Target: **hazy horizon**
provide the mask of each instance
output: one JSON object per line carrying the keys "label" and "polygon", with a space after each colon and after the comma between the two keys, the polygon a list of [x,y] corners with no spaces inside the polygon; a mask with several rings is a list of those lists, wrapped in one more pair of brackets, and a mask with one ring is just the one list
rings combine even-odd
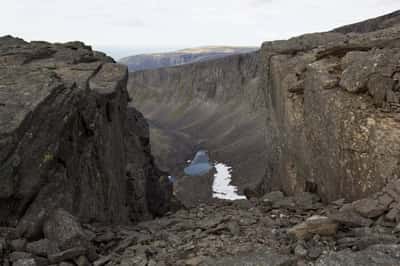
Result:
{"label": "hazy horizon", "polygon": [[112,2],[105,0],[71,1],[51,0],[34,1],[30,0],[6,0],[2,5],[3,14],[0,18],[1,25],[8,25],[0,30],[0,35],[12,35],[28,40],[43,40],[53,42],[62,42],[74,40],[83,41],[96,49],[106,52],[117,59],[134,54],[172,51],[186,48],[213,45],[236,46],[259,46],[265,41],[284,39],[306,33],[326,31],[336,27],[357,22],[389,13],[400,9],[400,2],[396,0],[356,0],[352,1],[342,0],[325,2],[312,0],[300,0],[295,2],[287,0],[230,0],[191,2],[180,0],[161,1],[157,0],[140,1],[136,0],[116,0]]}

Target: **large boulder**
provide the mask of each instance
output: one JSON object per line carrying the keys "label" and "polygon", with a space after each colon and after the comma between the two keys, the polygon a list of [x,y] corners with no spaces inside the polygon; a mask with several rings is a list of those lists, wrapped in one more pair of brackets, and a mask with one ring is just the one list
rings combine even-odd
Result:
{"label": "large boulder", "polygon": [[48,220],[44,224],[43,232],[45,237],[49,240],[57,244],[59,248],[63,250],[77,246],[87,247],[89,243],[88,237],[76,219],[69,213],[62,209],[56,209],[50,216]]}
{"label": "large boulder", "polygon": [[[127,109],[129,97],[126,88],[128,75],[126,67],[114,63],[112,59],[79,42],[72,42],[64,44],[52,44],[44,42],[27,42],[10,36],[0,37],[0,224],[14,226],[19,223],[20,233],[29,238],[40,238],[42,225],[52,210],[61,207],[75,215],[82,221],[115,222],[126,222],[139,220],[166,211],[172,191],[171,185],[160,181],[163,174],[155,167],[150,151],[147,123],[138,111],[132,108]],[[149,197],[159,193],[163,196],[153,198],[149,202]]]}

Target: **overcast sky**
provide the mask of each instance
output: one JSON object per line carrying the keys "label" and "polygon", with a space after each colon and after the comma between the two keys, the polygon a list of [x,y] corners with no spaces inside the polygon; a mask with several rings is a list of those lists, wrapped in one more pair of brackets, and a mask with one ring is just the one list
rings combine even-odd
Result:
{"label": "overcast sky", "polygon": [[329,30],[335,27],[388,13],[400,8],[400,0],[231,0],[77,0],[1,0],[0,35],[10,34],[29,40],[65,41],[74,40],[81,40],[100,50],[106,50],[116,58],[133,53],[167,50],[208,45],[225,45],[258,46],[265,40],[283,39],[304,33]]}

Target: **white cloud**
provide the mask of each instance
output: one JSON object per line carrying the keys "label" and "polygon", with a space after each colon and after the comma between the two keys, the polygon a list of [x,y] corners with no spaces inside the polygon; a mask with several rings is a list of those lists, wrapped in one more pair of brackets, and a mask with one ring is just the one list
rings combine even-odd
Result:
{"label": "white cloud", "polygon": [[339,26],[387,13],[400,8],[400,2],[396,0],[338,0],[334,1],[300,0],[204,0],[200,1],[180,0],[163,1],[159,0],[68,0],[2,0],[0,22],[0,35],[11,34],[27,39],[55,41],[82,40],[97,47],[112,46],[121,48],[170,47],[187,47],[216,44],[237,45],[259,45],[266,40],[286,38],[308,32],[323,31]]}

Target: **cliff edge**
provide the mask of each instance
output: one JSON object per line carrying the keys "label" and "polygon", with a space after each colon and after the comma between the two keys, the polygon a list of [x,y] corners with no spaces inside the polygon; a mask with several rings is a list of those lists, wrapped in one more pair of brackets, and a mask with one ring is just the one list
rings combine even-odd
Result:
{"label": "cliff edge", "polygon": [[43,222],[52,210],[62,207],[85,222],[126,223],[164,213],[171,195],[171,187],[162,172],[155,167],[150,152],[148,126],[142,115],[136,110],[128,107],[128,94],[126,88],[128,73],[126,67],[114,63],[112,59],[79,42],[52,44],[45,42],[29,42],[9,36],[0,37],[0,224],[6,226],[18,226],[20,232],[27,238],[40,237]]}

